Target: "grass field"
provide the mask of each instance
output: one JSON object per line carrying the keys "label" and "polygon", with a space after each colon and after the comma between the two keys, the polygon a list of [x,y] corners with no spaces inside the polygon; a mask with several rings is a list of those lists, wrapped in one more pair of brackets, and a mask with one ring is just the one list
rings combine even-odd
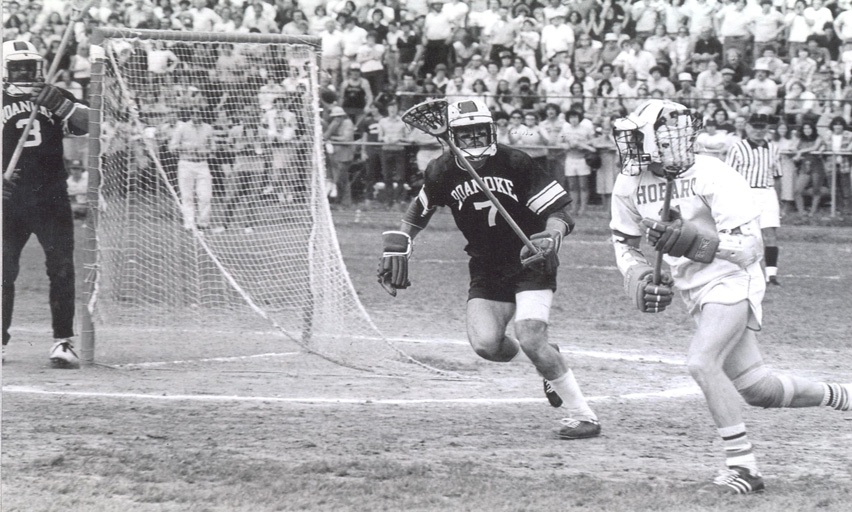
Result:
{"label": "grass field", "polygon": [[[106,350],[98,365],[77,371],[52,370],[46,365],[50,336],[43,257],[33,239],[23,257],[11,342],[2,372],[2,511],[430,511],[521,511],[544,510],[642,511],[848,511],[852,499],[852,414],[827,410],[746,410],[746,420],[769,490],[761,496],[719,498],[697,493],[722,464],[721,445],[701,396],[682,364],[693,323],[679,303],[662,315],[643,315],[632,309],[615,268],[604,215],[600,210],[582,218],[562,249],[559,288],[552,314],[552,341],[559,343],[601,420],[604,432],[600,438],[568,442],[555,439],[560,412],[546,405],[539,378],[529,363],[494,364],[477,358],[463,338],[467,272],[462,240],[443,211],[419,238],[411,264],[413,286],[392,299],[376,284],[375,271],[381,230],[396,227],[400,213],[339,210],[334,215],[346,264],[362,302],[384,334],[420,360],[464,376],[457,380],[414,370],[409,378],[387,377],[334,366],[279,338],[245,333],[213,340],[204,336],[163,336]],[[764,302],[765,328],[759,335],[767,361],[777,369],[820,379],[852,382],[850,303],[852,284],[852,227],[787,226],[780,229],[780,287],[771,287]],[[179,360],[169,357],[176,346],[196,356]]]}

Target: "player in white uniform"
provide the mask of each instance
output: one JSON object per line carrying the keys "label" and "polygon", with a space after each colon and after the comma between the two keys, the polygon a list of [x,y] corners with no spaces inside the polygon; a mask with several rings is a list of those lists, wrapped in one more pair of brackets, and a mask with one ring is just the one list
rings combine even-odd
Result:
{"label": "player in white uniform", "polygon": [[[689,372],[701,388],[725,448],[726,466],[710,487],[739,494],[762,491],[765,486],[743,423],[739,394],[750,405],[762,407],[799,407],[828,406],[841,411],[852,410],[852,384],[821,383],[773,372],[764,365],[755,334],[761,327],[762,315],[761,304],[766,287],[760,264],[763,248],[757,211],[746,179],[718,158],[694,154],[692,145],[700,125],[685,106],[664,100],[650,100],[614,124],[614,134],[622,162],[622,174],[617,177],[613,192],[611,225],[618,268],[625,277],[625,289],[641,312],[661,312],[671,303],[673,289],[678,291],[698,327],[689,345],[687,364]],[[657,284],[653,281],[654,270],[639,248],[642,236],[662,252],[671,272],[663,271]],[[672,185],[671,214],[665,219],[660,218],[668,180]]]}

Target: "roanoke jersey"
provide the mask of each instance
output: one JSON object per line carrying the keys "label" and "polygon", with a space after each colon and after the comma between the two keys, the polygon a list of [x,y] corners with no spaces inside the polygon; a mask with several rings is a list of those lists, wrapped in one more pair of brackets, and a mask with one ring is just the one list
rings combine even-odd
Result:
{"label": "roanoke jersey", "polygon": [[[752,198],[751,188],[738,172],[717,158],[704,155],[696,155],[696,161],[692,167],[672,181],[672,192],[671,209],[677,209],[684,220],[692,222],[700,232],[709,234],[737,228],[757,218],[760,214]],[[613,190],[611,229],[629,236],[639,237],[643,235],[640,223],[643,218],[660,220],[665,194],[666,180],[647,170],[636,176],[618,175]],[[716,279],[742,270],[737,264],[718,258],[708,264],[695,262],[685,257],[674,257],[664,254],[664,259],[670,267],[677,289],[685,290],[704,285]]]}
{"label": "roanoke jersey", "polygon": [[[437,206],[450,207],[456,224],[467,240],[466,252],[472,257],[484,259],[496,264],[512,266],[519,265],[519,254],[523,244],[506,221],[499,213],[473,178],[458,165],[453,154],[448,152],[430,162],[425,172],[424,184],[418,196],[424,208],[429,210]],[[498,144],[496,154],[488,158],[477,172],[485,184],[527,236],[543,231],[549,214],[562,208],[571,201],[562,186],[540,168],[526,153],[510,147]]]}
{"label": "roanoke jersey", "polygon": [[[21,155],[16,165],[18,178],[21,182],[47,184],[66,181],[68,176],[63,163],[63,122],[43,107],[39,107],[38,113],[34,119],[26,141],[24,142]],[[12,96],[4,93],[2,113],[3,131],[3,171],[7,168],[30,115],[35,106],[34,99],[27,96]],[[59,89],[69,101],[76,101],[73,95],[64,90]]]}

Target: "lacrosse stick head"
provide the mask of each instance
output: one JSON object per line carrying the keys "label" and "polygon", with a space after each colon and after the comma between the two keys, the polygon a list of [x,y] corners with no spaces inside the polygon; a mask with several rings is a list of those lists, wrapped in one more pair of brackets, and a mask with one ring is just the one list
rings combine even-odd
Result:
{"label": "lacrosse stick head", "polygon": [[436,99],[423,102],[415,105],[402,114],[402,118],[403,122],[412,127],[439,138],[445,139],[447,137],[448,125],[447,116],[448,104],[446,100],[440,99]]}
{"label": "lacrosse stick head", "polygon": [[44,60],[32,43],[22,40],[10,40],[2,43],[3,65],[2,70],[3,90],[11,96],[28,96],[32,94],[34,86],[44,81],[43,69],[44,65]]}
{"label": "lacrosse stick head", "polygon": [[650,100],[639,107],[625,118],[617,119],[613,125],[613,134],[622,163],[622,174],[637,175],[645,170],[650,170],[656,175],[670,179],[675,178],[690,168],[695,162],[694,142],[701,128],[701,123],[697,116],[683,105],[665,100]]}

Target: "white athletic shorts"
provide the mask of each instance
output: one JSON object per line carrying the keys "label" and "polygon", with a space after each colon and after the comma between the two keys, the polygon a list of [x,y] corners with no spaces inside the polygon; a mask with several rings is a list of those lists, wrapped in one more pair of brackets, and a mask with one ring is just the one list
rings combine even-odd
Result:
{"label": "white athletic shorts", "polygon": [[680,294],[695,322],[699,323],[702,308],[706,304],[711,303],[728,305],[737,303],[743,300],[748,300],[750,312],[747,327],[756,331],[761,330],[762,318],[762,302],[766,288],[765,277],[758,261],[741,271],[714,279],[705,285],[692,289],[680,291]]}
{"label": "white athletic shorts", "polygon": [[768,228],[775,228],[780,227],[780,209],[778,197],[776,191],[773,187],[766,188],[752,188],[754,200],[760,211],[759,221],[761,229]]}

